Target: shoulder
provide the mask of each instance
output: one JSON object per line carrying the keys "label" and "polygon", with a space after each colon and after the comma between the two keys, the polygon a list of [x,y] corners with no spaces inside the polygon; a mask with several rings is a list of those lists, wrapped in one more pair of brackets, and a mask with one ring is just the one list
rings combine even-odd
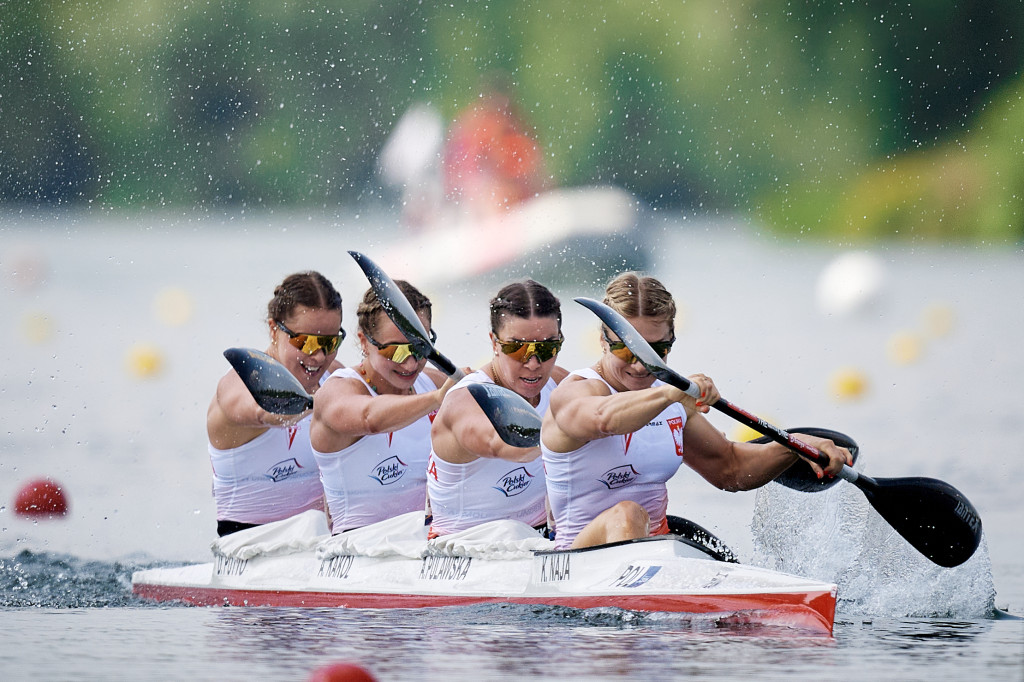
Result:
{"label": "shoulder", "polygon": [[569,375],[569,371],[562,367],[556,365],[552,371],[551,375],[551,379],[557,384],[559,384]]}
{"label": "shoulder", "polygon": [[611,394],[610,390],[604,382],[598,379],[594,379],[574,373],[570,373],[564,378],[552,392],[551,398],[552,405],[561,404],[581,397],[598,396],[606,396]]}
{"label": "shoulder", "polygon": [[425,375],[434,383],[436,387],[442,387],[448,377],[443,372],[432,367],[424,367],[423,374]]}

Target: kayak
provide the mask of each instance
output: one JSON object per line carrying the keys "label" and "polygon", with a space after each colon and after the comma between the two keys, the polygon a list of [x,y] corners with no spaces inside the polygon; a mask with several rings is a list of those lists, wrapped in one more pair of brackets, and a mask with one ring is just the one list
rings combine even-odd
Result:
{"label": "kayak", "polygon": [[214,560],[210,563],[143,570],[132,574],[133,593],[146,599],[204,605],[373,608],[422,608],[498,603],[559,606],[582,609],[614,608],[643,612],[669,612],[719,617],[725,622],[784,626],[830,634],[833,626],[837,585],[752,566],[715,560],[702,545],[681,536],[666,535],[578,550],[559,550],[529,527],[514,521],[493,522],[459,533],[427,541],[422,511],[330,537],[322,513],[315,511],[220,538],[213,546]]}

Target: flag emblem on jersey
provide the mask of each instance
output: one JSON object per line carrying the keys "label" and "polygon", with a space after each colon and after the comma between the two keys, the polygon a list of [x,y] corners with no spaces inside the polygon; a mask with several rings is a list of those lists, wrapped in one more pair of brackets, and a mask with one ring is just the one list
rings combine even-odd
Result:
{"label": "flag emblem on jersey", "polygon": [[671,433],[675,447],[676,453],[679,457],[683,457],[684,453],[683,446],[683,434],[684,422],[681,417],[672,417],[667,420],[668,426],[670,427]]}

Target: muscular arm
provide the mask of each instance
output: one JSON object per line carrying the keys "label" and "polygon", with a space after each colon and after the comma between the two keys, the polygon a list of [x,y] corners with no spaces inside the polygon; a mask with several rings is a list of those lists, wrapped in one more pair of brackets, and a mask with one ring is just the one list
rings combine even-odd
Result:
{"label": "muscular arm", "polygon": [[232,370],[223,376],[219,382],[215,395],[208,409],[207,420],[208,437],[211,444],[218,449],[228,449],[237,447],[254,439],[269,427],[285,427],[296,423],[309,414],[308,410],[300,414],[282,415],[268,412],[260,408],[236,372]]}
{"label": "muscular arm", "polygon": [[540,455],[540,448],[519,448],[511,446],[501,440],[490,421],[468,391],[459,389],[447,395],[434,421],[432,429],[432,444],[435,455],[446,461],[460,464],[467,463],[481,457],[502,459],[515,462],[531,462]]}
{"label": "muscular arm", "polygon": [[682,392],[668,385],[655,386],[647,389],[612,394],[604,383],[598,380],[573,377],[561,383],[552,393],[549,409],[544,419],[542,439],[546,446],[557,452],[566,452],[577,449],[588,442],[611,435],[626,434],[640,429],[674,402],[686,396]]}
{"label": "muscular arm", "polygon": [[314,449],[324,452],[334,452],[348,447],[365,435],[395,431],[407,426],[439,407],[447,385],[426,393],[406,395],[372,395],[363,383],[356,379],[336,377],[327,381],[318,391],[314,406],[310,435]]}
{"label": "muscular arm", "polygon": [[[800,459],[798,455],[780,444],[772,442],[764,444],[734,442],[729,440],[700,413],[689,414],[684,432],[684,462],[716,487],[729,491],[753,490],[770,482]],[[829,456],[831,462],[828,469],[837,471],[845,463],[852,463],[852,458],[847,449],[838,447],[831,440],[793,433],[801,440],[817,448]]]}

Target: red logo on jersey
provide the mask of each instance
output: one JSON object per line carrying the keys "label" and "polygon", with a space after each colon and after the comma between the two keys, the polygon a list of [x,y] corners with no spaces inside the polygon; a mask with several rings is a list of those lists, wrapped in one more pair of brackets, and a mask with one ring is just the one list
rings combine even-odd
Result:
{"label": "red logo on jersey", "polygon": [[438,476],[435,461],[434,463],[433,457],[430,457],[429,462],[428,471],[428,475],[432,475],[437,482]]}
{"label": "red logo on jersey", "polygon": [[288,444],[288,449],[290,449],[298,432],[298,425],[293,425],[288,427],[287,426]]}
{"label": "red logo on jersey", "polygon": [[631,440],[634,434],[635,433],[631,432],[624,435],[624,440],[625,444],[624,451],[624,455],[628,455],[628,451],[630,446]]}
{"label": "red logo on jersey", "polygon": [[670,428],[677,456],[683,457],[683,434],[684,422],[681,417],[673,417],[666,420]]}
{"label": "red logo on jersey", "polygon": [[432,424],[437,414],[437,410],[434,410],[427,415],[430,422]]}

